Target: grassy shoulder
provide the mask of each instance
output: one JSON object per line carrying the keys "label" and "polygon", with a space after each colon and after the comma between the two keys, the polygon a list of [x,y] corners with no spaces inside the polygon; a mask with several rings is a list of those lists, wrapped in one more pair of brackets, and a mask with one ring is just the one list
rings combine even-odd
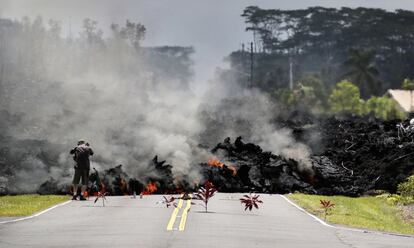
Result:
{"label": "grassy shoulder", "polygon": [[59,203],[65,202],[71,198],[67,196],[49,195],[37,195],[33,194],[31,195],[4,196],[0,196],[0,217],[7,217],[28,216],[48,208]]}
{"label": "grassy shoulder", "polygon": [[325,196],[317,195],[291,194],[286,196],[308,211],[323,219],[324,217],[323,211],[321,207],[320,200],[328,200],[335,204],[335,206],[327,217],[327,222],[354,227],[382,231],[409,234],[414,234],[414,226],[405,221],[402,216],[402,211],[396,206],[387,203],[386,199],[375,197],[361,197],[355,198],[340,196]]}

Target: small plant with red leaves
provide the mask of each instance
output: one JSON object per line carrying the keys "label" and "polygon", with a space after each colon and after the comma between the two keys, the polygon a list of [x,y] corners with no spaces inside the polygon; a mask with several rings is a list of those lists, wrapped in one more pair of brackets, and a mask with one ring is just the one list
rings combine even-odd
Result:
{"label": "small plant with red leaves", "polygon": [[166,205],[167,209],[168,208],[171,206],[177,207],[177,203],[175,202],[176,198],[172,196],[166,197],[167,196],[163,196],[164,200],[162,201],[157,202],[157,204],[161,203]]}
{"label": "small plant with red leaves", "polygon": [[321,208],[323,209],[324,213],[324,218],[326,221],[327,216],[331,210],[335,207],[335,204],[328,200],[320,200]]}
{"label": "small plant with red leaves", "polygon": [[248,194],[250,195],[245,195],[241,198],[240,199],[241,203],[244,204],[245,210],[244,208],[245,212],[248,208],[250,212],[253,208],[254,207],[257,209],[259,209],[259,203],[261,204],[264,202],[260,200],[259,199],[260,195],[256,195]]}
{"label": "small plant with red leaves", "polygon": [[205,212],[208,212],[208,203],[211,197],[213,197],[217,191],[217,190],[211,182],[207,181],[204,186],[205,187],[201,187],[195,195],[197,199],[201,200],[203,202],[202,206],[204,206],[205,210]]}
{"label": "small plant with red leaves", "polygon": [[105,207],[106,196],[110,193],[107,192],[99,191],[97,194],[96,198],[94,202],[95,203],[100,199],[102,199],[103,207]]}

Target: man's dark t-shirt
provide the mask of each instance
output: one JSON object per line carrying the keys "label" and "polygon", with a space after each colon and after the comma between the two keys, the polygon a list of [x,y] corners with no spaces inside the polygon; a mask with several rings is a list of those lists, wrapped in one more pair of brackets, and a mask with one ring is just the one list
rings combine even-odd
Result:
{"label": "man's dark t-shirt", "polygon": [[84,169],[88,170],[90,169],[90,165],[89,156],[93,155],[93,151],[90,147],[83,144],[73,148],[69,153],[74,155],[73,159],[75,160],[76,164],[75,168],[78,169]]}

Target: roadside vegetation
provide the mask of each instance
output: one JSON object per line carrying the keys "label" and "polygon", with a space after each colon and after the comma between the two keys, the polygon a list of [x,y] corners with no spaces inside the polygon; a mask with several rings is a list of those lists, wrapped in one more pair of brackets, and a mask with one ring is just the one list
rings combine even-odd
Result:
{"label": "roadside vegetation", "polygon": [[54,195],[40,195],[30,194],[28,195],[6,196],[0,196],[0,217],[7,217],[28,216],[53,206],[54,205],[64,202],[70,199],[68,196]]}
{"label": "roadside vegetation", "polygon": [[329,201],[335,204],[335,206],[326,217],[326,220],[331,223],[353,227],[396,233],[410,234],[414,234],[414,225],[404,218],[402,210],[398,205],[392,204],[385,198],[382,197],[370,196],[355,198],[342,196],[325,196],[317,195],[291,194],[288,197],[295,202],[311,213],[319,217],[324,218],[325,216],[325,212],[321,206],[320,201],[321,199]]}

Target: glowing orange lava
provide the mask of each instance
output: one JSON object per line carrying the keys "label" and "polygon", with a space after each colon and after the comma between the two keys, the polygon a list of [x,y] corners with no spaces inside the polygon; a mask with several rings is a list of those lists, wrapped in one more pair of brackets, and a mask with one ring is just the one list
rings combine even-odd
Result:
{"label": "glowing orange lava", "polygon": [[233,176],[236,176],[237,174],[237,169],[233,166],[229,165],[231,166],[228,166],[228,170],[229,168],[232,172]]}
{"label": "glowing orange lava", "polygon": [[232,171],[233,176],[236,176],[237,174],[237,169],[233,166],[232,165],[226,166],[225,164],[214,158],[212,158],[208,160],[207,164],[210,166],[214,167],[218,167],[222,169],[227,168]]}
{"label": "glowing orange lava", "polygon": [[222,168],[224,167],[224,163],[221,163],[219,160],[212,158],[210,159],[209,159],[207,164],[210,166]]}
{"label": "glowing orange lava", "polygon": [[121,178],[120,184],[120,188],[122,192],[124,195],[128,195],[128,185],[125,179]]}
{"label": "glowing orange lava", "polygon": [[152,194],[157,191],[157,185],[155,183],[149,182],[151,183],[148,183],[145,189],[142,193],[142,195],[148,195]]}

